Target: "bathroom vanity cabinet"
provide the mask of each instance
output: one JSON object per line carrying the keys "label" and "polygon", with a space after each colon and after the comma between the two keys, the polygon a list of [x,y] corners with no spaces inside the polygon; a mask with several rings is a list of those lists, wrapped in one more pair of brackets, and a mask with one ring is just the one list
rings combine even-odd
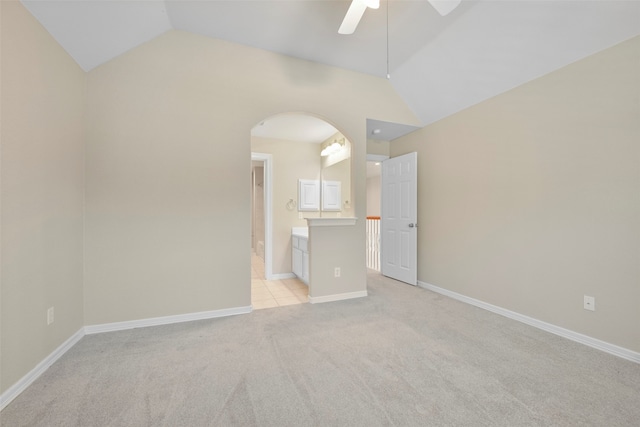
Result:
{"label": "bathroom vanity cabinet", "polygon": [[308,239],[308,234],[301,232],[296,233],[295,228],[292,234],[292,267],[293,273],[305,283],[308,285],[309,279],[309,262]]}

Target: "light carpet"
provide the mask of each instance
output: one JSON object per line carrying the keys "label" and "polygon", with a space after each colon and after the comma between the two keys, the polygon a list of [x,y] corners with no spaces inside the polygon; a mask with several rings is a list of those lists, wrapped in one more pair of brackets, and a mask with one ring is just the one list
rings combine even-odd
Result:
{"label": "light carpet", "polygon": [[619,358],[434,293],[370,274],[367,298],[313,305],[307,304],[255,311],[245,315],[86,336],[0,413],[1,426],[433,426],[640,426],[640,365]]}

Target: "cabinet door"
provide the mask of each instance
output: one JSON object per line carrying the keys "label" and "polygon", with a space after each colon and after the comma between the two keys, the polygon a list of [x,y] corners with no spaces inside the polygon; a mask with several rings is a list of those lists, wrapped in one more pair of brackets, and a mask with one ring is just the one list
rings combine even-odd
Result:
{"label": "cabinet door", "polygon": [[303,275],[303,254],[301,250],[293,247],[292,252],[292,267],[293,273],[297,276],[301,278]]}
{"label": "cabinet door", "polygon": [[320,203],[320,185],[318,180],[309,180],[299,179],[298,211],[318,211]]}
{"label": "cabinet door", "polygon": [[322,181],[322,211],[341,211],[342,206],[341,195],[341,181]]}
{"label": "cabinet door", "polygon": [[301,279],[306,283],[308,284],[309,280],[309,256],[308,252],[302,252],[302,275]]}

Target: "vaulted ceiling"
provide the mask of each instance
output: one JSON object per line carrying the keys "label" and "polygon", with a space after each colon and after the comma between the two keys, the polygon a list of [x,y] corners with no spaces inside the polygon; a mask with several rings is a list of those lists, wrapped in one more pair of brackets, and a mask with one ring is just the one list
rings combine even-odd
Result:
{"label": "vaulted ceiling", "polygon": [[186,31],[382,77],[390,73],[390,81],[397,92],[425,125],[442,118],[611,46],[640,34],[640,0],[466,0],[449,15],[442,17],[424,0],[382,0],[379,10],[367,9],[354,35],[338,35],[337,30],[350,4],[349,0],[232,0],[21,0],[27,8],[78,63],[84,70],[88,71],[131,49],[172,29]]}

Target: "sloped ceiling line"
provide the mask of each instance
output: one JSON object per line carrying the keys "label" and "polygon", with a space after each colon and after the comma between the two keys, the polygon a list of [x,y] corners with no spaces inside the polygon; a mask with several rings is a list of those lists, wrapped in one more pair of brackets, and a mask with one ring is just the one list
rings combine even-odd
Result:
{"label": "sloped ceiling line", "polygon": [[[640,34],[640,1],[610,0],[466,0],[449,15],[442,17],[425,1],[408,1],[394,0],[389,3],[389,17],[391,84],[424,125],[428,124],[604,49]],[[84,70],[88,71],[168,31],[175,29],[242,44],[346,69],[382,77],[386,76],[386,6],[367,12],[354,35],[339,35],[337,31],[351,0],[262,0],[258,1],[184,0],[20,0],[23,4]]]}

